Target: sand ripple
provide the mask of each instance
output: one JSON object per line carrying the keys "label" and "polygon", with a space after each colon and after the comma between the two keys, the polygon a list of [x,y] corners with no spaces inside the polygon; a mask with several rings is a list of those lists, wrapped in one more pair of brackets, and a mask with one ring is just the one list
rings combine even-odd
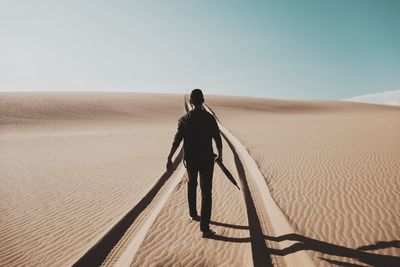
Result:
{"label": "sand ripple", "polygon": [[165,164],[165,155],[169,148],[176,126],[177,119],[184,111],[182,104],[182,96],[174,95],[114,94],[46,94],[40,95],[20,94],[1,94],[0,99],[0,180],[0,266],[70,266],[101,238],[110,228],[138,202],[164,172]]}
{"label": "sand ripple", "polygon": [[[354,249],[381,241],[400,240],[400,122],[400,108],[329,101],[281,101],[246,98],[228,98],[216,97],[208,101],[223,123],[242,141],[258,164],[272,192],[273,197],[297,232],[305,236]],[[400,249],[394,245],[373,252],[387,255],[400,256]],[[358,262],[350,258],[337,257],[323,254],[324,258],[354,263]],[[321,254],[313,252],[314,259],[320,266],[329,266],[328,262],[319,258]],[[245,120],[246,127],[242,126]]]}

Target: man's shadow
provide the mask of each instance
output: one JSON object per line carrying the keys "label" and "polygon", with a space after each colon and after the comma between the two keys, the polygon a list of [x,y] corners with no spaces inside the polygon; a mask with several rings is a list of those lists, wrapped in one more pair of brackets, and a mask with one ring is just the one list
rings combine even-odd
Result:
{"label": "man's shadow", "polygon": [[[276,237],[263,235],[263,239],[276,242],[287,241],[298,241],[298,242],[284,249],[266,248],[265,254],[284,256],[300,251],[306,250],[310,250],[333,256],[340,256],[355,259],[371,266],[389,266],[400,266],[400,257],[378,254],[367,252],[367,250],[375,250],[393,247],[396,248],[400,248],[400,240],[386,241],[379,241],[374,244],[360,247],[356,249],[348,248],[343,246],[337,245],[296,234],[289,234]],[[216,235],[211,238],[216,240],[239,243],[252,242],[251,237],[239,238],[231,237],[227,237],[220,235]],[[358,265],[324,258],[320,259],[339,266],[362,266]],[[239,229],[250,229],[246,226],[239,226],[216,222],[212,222],[212,224]]]}

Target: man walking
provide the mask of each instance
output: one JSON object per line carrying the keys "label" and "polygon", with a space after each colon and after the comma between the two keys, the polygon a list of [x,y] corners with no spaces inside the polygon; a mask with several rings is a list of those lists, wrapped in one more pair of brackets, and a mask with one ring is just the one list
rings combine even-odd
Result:
{"label": "man walking", "polygon": [[[192,220],[199,219],[196,208],[196,200],[197,180],[198,172],[200,175],[200,183],[202,198],[200,224],[200,229],[202,232],[202,237],[209,237],[216,233],[209,228],[212,203],[212,181],[214,165],[214,161],[218,160],[222,162],[222,143],[219,129],[215,118],[203,108],[204,98],[202,91],[199,89],[194,89],[191,93],[190,98],[190,102],[195,108],[179,119],[178,124],[178,129],[173,142],[172,147],[167,160],[167,169],[170,169],[172,165],[172,157],[179,146],[180,142],[184,140],[183,149],[184,147],[184,159],[186,166],[189,179],[188,184],[188,195],[189,213]],[[213,153],[212,140],[214,138],[218,152],[217,159]]]}

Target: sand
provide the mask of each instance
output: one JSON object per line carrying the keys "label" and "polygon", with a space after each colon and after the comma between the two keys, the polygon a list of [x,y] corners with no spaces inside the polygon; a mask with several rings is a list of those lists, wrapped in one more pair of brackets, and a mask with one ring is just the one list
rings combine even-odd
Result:
{"label": "sand", "polygon": [[[360,255],[353,251],[346,251],[345,248],[356,249],[360,247],[374,253],[396,256],[400,256],[399,242],[400,236],[400,107],[394,107],[334,101],[290,101],[235,97],[209,97],[208,102],[222,123],[238,137],[256,161],[276,202],[299,235],[328,243],[324,244],[308,242],[313,259],[317,266],[330,266],[329,262],[338,264],[342,262],[355,264],[360,262],[353,258],[360,256],[365,263],[373,264],[368,255]],[[333,254],[348,255],[345,257],[338,257]],[[333,247],[328,245],[337,245],[345,247]],[[376,242],[384,242],[376,246]],[[323,253],[315,252],[321,249]]]}
{"label": "sand", "polygon": [[212,227],[218,234],[212,239],[201,239],[198,222],[189,220],[186,196],[187,174],[178,156],[174,172],[165,172],[165,162],[179,118],[185,112],[184,95],[124,93],[66,93],[62,94],[40,93],[2,93],[0,97],[0,213],[0,266],[11,266],[144,266],[323,266],[357,264],[361,266],[396,266],[400,261],[400,179],[400,107],[394,107],[335,101],[288,101],[241,97],[207,96],[207,104],[218,117],[224,137],[224,162],[239,183],[241,190],[236,190],[216,165],[214,174]]}
{"label": "sand", "polygon": [[[186,190],[187,176],[186,174],[181,184],[175,190],[170,199],[150,230],[140,249],[136,255],[131,266],[172,266],[178,263],[183,266],[252,266],[250,242],[239,242],[249,238],[249,228],[247,222],[246,211],[241,192],[226,179],[219,168],[215,166],[215,174],[213,182],[213,212],[211,228],[216,231],[222,240],[202,239],[199,228],[199,223],[190,220],[187,205]],[[227,163],[227,167],[233,170],[232,161],[227,159],[234,157],[230,154],[226,152]],[[200,194],[200,190],[198,190],[198,211],[200,212],[201,201]],[[159,248],[161,243],[164,248]],[[224,240],[232,240],[232,242]],[[237,177],[236,173],[233,174]]]}
{"label": "sand", "polygon": [[0,175],[1,179],[0,194],[1,225],[0,230],[0,266],[70,266],[75,262],[90,248],[145,195],[165,171],[165,157],[169,150],[177,123],[177,118],[184,113],[183,97],[178,95],[127,94],[0,94]]}

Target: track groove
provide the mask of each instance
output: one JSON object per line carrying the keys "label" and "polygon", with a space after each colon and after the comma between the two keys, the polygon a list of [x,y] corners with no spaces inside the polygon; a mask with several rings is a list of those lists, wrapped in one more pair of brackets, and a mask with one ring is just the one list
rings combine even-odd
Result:
{"label": "track groove", "polygon": [[[173,172],[165,172],[148,193],[139,202],[135,207],[131,210],[116,224],[88,251],[76,262],[75,262],[73,266],[78,267],[97,266],[101,266],[103,262],[114,247],[119,241],[125,233],[143,211],[148,207],[164,185],[165,185],[168,179],[172,176]],[[173,171],[177,168],[182,158],[182,151],[180,151],[173,164]]]}
{"label": "track groove", "polygon": [[[218,233],[211,239],[202,239],[197,223],[188,220],[186,192],[186,188],[177,189],[157,219],[146,237],[131,266],[250,266],[254,266],[251,243],[253,238],[248,236],[253,229],[249,229],[245,202],[241,192],[230,184],[220,169],[216,167],[213,180],[213,189],[218,192],[213,197],[213,214],[210,225]],[[226,153],[224,159],[227,167],[232,170],[236,177],[233,152],[229,151],[228,145],[225,140]],[[267,256],[265,260],[258,260],[258,266],[273,266],[265,265],[269,260]],[[267,254],[265,248],[261,253]],[[265,247],[265,242],[261,239],[262,243]],[[184,182],[188,181],[186,176]]]}
{"label": "track groove", "polygon": [[[294,233],[292,228],[270,195],[269,190],[264,178],[258,168],[257,164],[237,138],[219,122],[215,114],[209,107],[205,105],[206,109],[216,118],[223,137],[227,143],[234,156],[234,164],[238,172],[245,202],[249,228],[252,256],[254,266],[273,266],[272,258],[268,251],[262,227],[259,218],[268,218],[272,226],[275,235],[280,236],[286,234]],[[184,170],[183,166],[180,167],[178,173],[174,173],[182,159],[182,149],[174,162],[174,167],[172,172],[166,172],[140,202],[117,223],[102,239],[74,264],[74,266],[99,266],[105,263],[107,257],[122,239],[124,235],[143,211],[148,210],[144,218],[129,241],[120,251],[115,251],[118,255],[114,261],[107,263],[116,266],[129,266],[133,260],[154,221],[163,208],[173,191],[181,182],[184,175]],[[313,266],[311,259],[303,250],[284,257],[287,266]],[[264,216],[259,217],[254,202],[254,197],[261,201],[264,208]],[[287,241],[278,243],[281,248],[292,245],[294,242]],[[257,190],[250,190],[248,183],[254,183]],[[185,96],[185,108],[187,111],[191,108]],[[173,177],[171,182],[166,185],[166,181],[171,177]],[[246,170],[251,178],[249,182],[246,174]],[[216,240],[224,240],[224,237],[217,237]],[[238,240],[234,242],[246,242],[244,238],[243,241]]]}
{"label": "track groove", "polygon": [[[256,196],[252,196],[260,199],[263,204],[265,213],[270,222],[275,236],[281,236],[289,234],[294,234],[295,232],[289,222],[273,199],[265,179],[258,167],[257,162],[253,159],[244,146],[233,134],[220,123],[215,114],[206,104],[205,107],[211,113],[212,113],[217,120],[220,130],[225,138],[232,146],[231,148],[235,150],[241,158],[240,162],[243,163],[252,180],[258,189],[252,192]],[[285,256],[284,259],[288,267],[297,266],[315,266],[308,253],[304,251],[299,251]],[[283,241],[277,245],[282,249],[289,247],[295,243],[291,241]]]}

